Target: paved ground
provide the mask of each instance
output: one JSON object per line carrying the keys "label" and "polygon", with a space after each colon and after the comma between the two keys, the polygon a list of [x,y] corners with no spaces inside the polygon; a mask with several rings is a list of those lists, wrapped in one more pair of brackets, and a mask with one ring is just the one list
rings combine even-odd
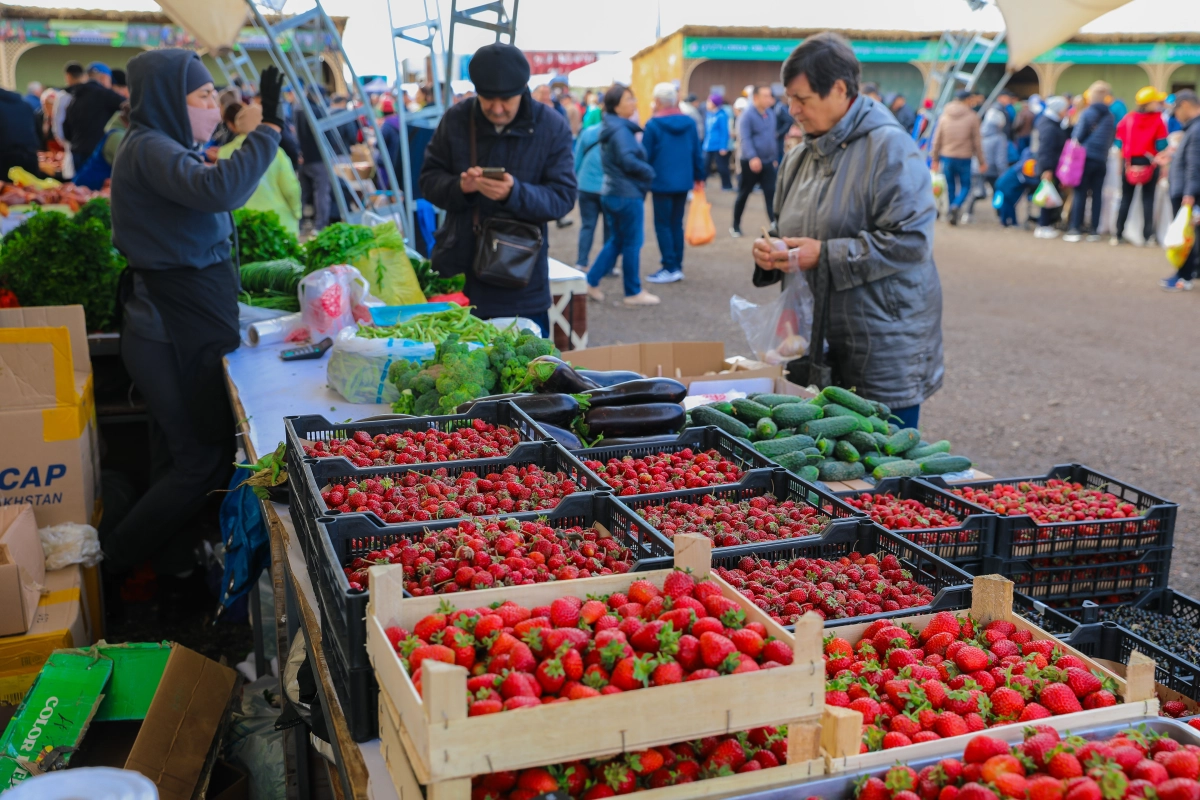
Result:
{"label": "paved ground", "polygon": [[[984,469],[998,477],[1043,474],[1051,465],[1078,461],[1181,504],[1170,585],[1194,595],[1200,593],[1200,515],[1196,511],[1200,495],[1200,417],[1194,407],[1200,395],[1200,364],[1194,343],[1200,311],[1200,292],[1165,294],[1157,281],[1170,271],[1161,250],[1035,240],[1029,232],[1000,229],[987,207],[980,203],[982,222],[954,229],[939,223],[934,248],[944,290],[945,386],[924,408],[921,425],[929,439],[947,438]],[[725,340],[727,355],[750,351],[740,330],[730,319],[729,296],[736,293],[761,303],[777,291],[749,286],[751,234],[767,221],[761,195],[751,199],[742,227],[748,236],[737,241],[727,237],[733,194],[717,193],[711,197],[719,236],[714,244],[686,251],[684,283],[649,288],[664,299],[658,308],[637,310],[620,307],[620,279],[605,279],[606,303],[588,305],[591,345],[658,340]],[[551,254],[567,263],[575,262],[577,226],[551,232]],[[658,268],[658,253],[647,203],[647,243],[643,250],[643,276]]]}

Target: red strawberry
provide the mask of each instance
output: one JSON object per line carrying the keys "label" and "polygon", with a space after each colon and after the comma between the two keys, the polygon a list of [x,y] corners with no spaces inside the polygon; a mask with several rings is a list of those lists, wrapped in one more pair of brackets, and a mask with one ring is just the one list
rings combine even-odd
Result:
{"label": "red strawberry", "polygon": [[664,759],[661,753],[654,749],[650,749],[629,754],[626,756],[626,760],[632,770],[639,776],[645,776],[650,774],[663,766]]}
{"label": "red strawberry", "polygon": [[1064,683],[1049,683],[1039,692],[1039,702],[1054,715],[1059,715],[1081,711],[1082,707],[1073,690]]}
{"label": "red strawberry", "polygon": [[1166,781],[1156,786],[1155,791],[1159,800],[1200,800],[1200,784],[1193,780],[1182,778],[1176,778]]}
{"label": "red strawberry", "polygon": [[764,646],[763,638],[758,634],[751,630],[745,628],[731,631],[728,638],[733,643],[739,652],[746,654],[752,658],[756,658],[762,653]]}
{"label": "red strawberry", "polygon": [[447,627],[447,619],[445,614],[436,613],[428,615],[417,622],[413,630],[414,635],[428,642],[435,634]]}
{"label": "red strawberry", "polygon": [[747,759],[743,745],[735,738],[728,738],[723,741],[705,761],[704,767],[706,771],[713,773],[719,773],[723,767],[727,767],[730,771],[735,771],[745,763]]}
{"label": "red strawberry", "polygon": [[1026,722],[1038,719],[1043,719],[1052,716],[1051,712],[1047,708],[1036,702],[1028,702],[1018,719],[1019,722]]}
{"label": "red strawberry", "polygon": [[857,796],[857,800],[892,800],[892,793],[884,781],[877,777],[869,777],[863,783],[858,786]]}
{"label": "red strawberry", "polygon": [[914,742],[908,736],[901,732],[892,731],[885,734],[882,741],[882,748],[886,750],[910,745]]}
{"label": "red strawberry", "polygon": [[1163,716],[1175,718],[1188,715],[1188,709],[1186,704],[1180,700],[1168,700],[1162,704],[1161,709]]}
{"label": "red strawberry", "polygon": [[1163,765],[1166,769],[1171,778],[1188,778],[1194,780],[1200,777],[1200,761],[1195,753],[1184,750],[1179,750],[1172,752],[1165,752],[1154,755],[1154,760]]}
{"label": "red strawberry", "polygon": [[1100,678],[1086,670],[1074,667],[1066,668],[1067,679],[1066,683],[1080,700],[1088,695],[1102,688],[1102,683]]}
{"label": "red strawberry", "polygon": [[943,633],[949,633],[953,638],[958,636],[961,631],[962,625],[952,612],[939,612],[931,619],[929,623],[921,633],[919,638],[922,643],[927,642],[934,636]]}
{"label": "red strawberry", "polygon": [[636,580],[630,586],[628,593],[628,597],[630,602],[644,605],[662,593],[653,584],[646,580]]}
{"label": "red strawberry", "polygon": [[[1082,766],[1076,756],[1070,752],[1060,751],[1051,756],[1046,765],[1046,770],[1050,775],[1063,780],[1081,776],[1083,772]],[[1147,761],[1147,763],[1154,764],[1154,762]]]}
{"label": "red strawberry", "polygon": [[659,686],[682,682],[684,675],[682,665],[672,659],[665,661],[660,661],[654,668],[650,680],[652,686]]}
{"label": "red strawberry", "polygon": [[1101,689],[1086,696],[1083,700],[1082,705],[1084,709],[1091,709],[1111,706],[1116,704],[1116,698],[1110,691]]}
{"label": "red strawberry", "polygon": [[554,627],[573,628],[579,625],[581,618],[581,604],[576,597],[562,597],[554,599],[550,606],[550,621]]}
{"label": "red strawberry", "polygon": [[636,791],[636,774],[624,762],[614,761],[605,766],[603,773],[605,783],[617,794],[626,794]]}
{"label": "red strawberry", "polygon": [[1008,745],[1004,742],[985,735],[979,735],[969,740],[964,750],[963,761],[968,764],[983,764],[993,756],[1007,754],[1009,750]]}
{"label": "red strawberry", "polygon": [[611,675],[610,684],[624,691],[629,691],[642,688],[648,685],[655,666],[655,660],[647,654],[636,658],[630,657],[623,658],[615,666]]}
{"label": "red strawberry", "polygon": [[1008,721],[1014,721],[1019,717],[1025,706],[1025,701],[1021,694],[1013,689],[1002,686],[994,690],[990,696],[992,711],[996,718]]}
{"label": "red strawberry", "polygon": [[605,798],[615,797],[616,793],[607,783],[601,782],[597,782],[583,794],[582,800],[602,800]]}
{"label": "red strawberry", "polygon": [[686,596],[690,597],[695,587],[695,582],[690,572],[676,567],[667,576],[664,580],[663,589],[663,594],[673,599],[677,599]]}
{"label": "red strawberry", "polygon": [[988,665],[988,658],[986,653],[981,649],[972,645],[968,645],[959,649],[954,655],[953,659],[955,663],[962,671],[970,673],[985,669]]}
{"label": "red strawberry", "polygon": [[934,731],[943,738],[967,734],[969,732],[966,724],[962,717],[954,712],[945,711],[938,715],[937,719],[934,724]]}
{"label": "red strawberry", "polygon": [[737,651],[736,645],[727,637],[716,633],[706,632],[700,638],[700,650],[703,663],[710,668],[716,668],[720,665],[731,655]]}
{"label": "red strawberry", "polygon": [[456,664],[456,655],[453,649],[439,644],[425,645],[415,648],[409,656],[410,672],[415,672],[423,660],[430,659],[450,664]]}

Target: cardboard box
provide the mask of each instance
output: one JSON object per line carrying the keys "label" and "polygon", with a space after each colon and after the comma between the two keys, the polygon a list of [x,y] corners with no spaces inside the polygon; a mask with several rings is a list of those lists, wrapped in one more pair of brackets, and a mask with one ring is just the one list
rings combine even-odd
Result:
{"label": "cardboard box", "polygon": [[0,506],[27,504],[33,506],[38,527],[67,522],[98,524],[101,510],[96,424],[91,370],[82,305],[68,306],[0,309],[0,439],[5,445],[0,456]]}
{"label": "cardboard box", "polygon": [[45,560],[32,508],[24,506],[0,507],[0,636],[26,633],[33,622],[45,577]]}
{"label": "cardboard box", "polygon": [[69,567],[45,573],[44,584],[46,592],[39,598],[33,622],[25,634],[0,638],[0,704],[16,705],[20,703],[50,655],[57,649],[88,646],[92,641],[85,620],[82,604],[83,573],[78,564]]}
{"label": "cardboard box", "polygon": [[[628,370],[638,372],[648,377],[672,377],[690,387],[692,381],[717,379],[718,374],[727,369],[723,342],[658,342],[597,347],[571,351],[569,361],[575,367],[596,370]],[[782,376],[782,369],[776,366],[736,372],[737,378],[776,378]]]}

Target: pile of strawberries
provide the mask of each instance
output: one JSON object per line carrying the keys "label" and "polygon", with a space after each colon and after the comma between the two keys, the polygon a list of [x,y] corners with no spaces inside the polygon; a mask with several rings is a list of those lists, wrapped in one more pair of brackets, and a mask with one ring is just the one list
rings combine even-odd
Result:
{"label": "pile of strawberries", "polygon": [[977,489],[969,487],[955,488],[954,493],[971,502],[1003,515],[1029,515],[1039,524],[1059,522],[1130,518],[1140,516],[1137,507],[1110,493],[1087,488],[1081,484],[1051,478],[1045,484],[1026,482],[1015,484],[998,483],[987,489]]}
{"label": "pile of strawberries", "polygon": [[881,560],[874,555],[866,556],[854,552],[835,561],[803,558],[775,563],[747,556],[740,559],[735,569],[716,567],[716,573],[781,624],[789,625],[811,610],[826,619],[842,619],[898,610],[928,604],[934,598],[932,589],[913,581],[910,573],[903,569],[895,555],[887,554]]}
{"label": "pile of strawberries", "polygon": [[575,800],[593,800],[775,767],[787,762],[787,727],[759,727],[742,733],[708,737],[698,740],[605,758],[482,775],[472,779],[472,800],[530,800],[538,795],[553,791],[560,792]]}
{"label": "pile of strawberries", "polygon": [[445,467],[426,472],[408,471],[392,477],[370,478],[333,485],[320,493],[327,508],[341,512],[372,512],[388,523],[493,515],[554,508],[560,499],[581,489],[576,481],[564,472],[546,472],[534,464],[520,466],[508,465],[501,472],[483,474],[467,470],[454,478]]}
{"label": "pile of strawberries", "polygon": [[411,632],[392,626],[385,631],[419,691],[422,663],[428,658],[464,667],[472,673],[467,683],[470,715],[481,715],[620,692],[788,665],[794,660],[791,646],[768,636],[762,623],[746,623],[739,603],[723,596],[714,581],[696,582],[690,573],[676,569],[667,576],[662,590],[646,580],[633,581],[627,592],[584,600],[570,596],[555,599],[549,606],[527,608],[510,601],[497,606],[454,610],[449,606],[418,621]]}
{"label": "pile of strawberries", "polygon": [[711,495],[702,495],[697,503],[679,500],[637,509],[637,513],[666,536],[672,538],[678,533],[697,533],[708,537],[716,547],[727,547],[750,543],[797,538],[819,534],[830,520],[829,516],[816,507],[790,500],[780,502],[773,495],[767,494],[738,502],[721,499]]}
{"label": "pile of strawberries", "polygon": [[997,725],[1028,721],[1116,704],[1113,682],[1093,674],[1082,660],[1065,652],[1055,640],[1034,640],[1028,630],[1018,630],[1010,620],[996,620],[980,628],[968,617],[956,617],[952,612],[938,612],[922,632],[884,619],[870,624],[857,644],[831,634],[826,641],[826,704],[852,708],[864,714],[862,752],[888,749],[970,733]]}
{"label": "pile of strawberries", "polygon": [[631,549],[616,539],[593,528],[555,528],[541,521],[521,521],[510,519],[468,520],[455,526],[427,532],[419,539],[398,541],[387,547],[356,558],[344,569],[352,591],[362,591],[369,585],[369,566],[383,564],[402,564],[406,589],[413,596],[431,595],[490,588],[497,585],[510,586],[628,572],[636,564]]}
{"label": "pile of strawberries", "polygon": [[502,457],[509,453],[521,439],[518,430],[505,426],[497,426],[480,419],[473,419],[470,425],[446,432],[432,428],[372,436],[364,431],[357,431],[348,439],[333,439],[303,446],[305,457],[320,459],[340,456],[346,458],[356,467],[385,466]]}
{"label": "pile of strawberries", "polygon": [[622,496],[667,492],[685,489],[692,489],[737,482],[743,477],[743,470],[713,449],[697,453],[688,448],[675,453],[658,453],[639,458],[629,457],[609,459],[607,463],[589,459],[583,463]]}
{"label": "pile of strawberries", "polygon": [[867,492],[853,497],[844,498],[848,504],[869,514],[874,521],[890,530],[936,529],[957,527],[961,522],[959,518],[949,512],[930,507],[915,499],[901,499],[890,493],[876,494]]}
{"label": "pile of strawberries", "polygon": [[856,786],[855,800],[1000,800],[1007,797],[1034,800],[1119,800],[1123,798],[1155,798],[1159,800],[1194,800],[1200,796],[1200,746],[1185,744],[1142,727],[1125,730],[1104,741],[1068,736],[1065,740],[1050,725],[1027,727],[1023,743],[1013,746],[982,734],[969,740],[961,759],[947,758],[917,771],[899,763],[880,777],[869,777]]}

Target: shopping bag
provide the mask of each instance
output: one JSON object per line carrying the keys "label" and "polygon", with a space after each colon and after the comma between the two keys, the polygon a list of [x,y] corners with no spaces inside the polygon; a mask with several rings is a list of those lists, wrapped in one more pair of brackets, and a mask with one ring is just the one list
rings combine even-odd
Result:
{"label": "shopping bag", "polygon": [[714,241],[716,233],[711,211],[711,205],[706,199],[704,188],[697,188],[693,190],[692,201],[688,216],[685,233],[685,240],[688,245],[695,246],[705,245]]}
{"label": "shopping bag", "polygon": [[1061,196],[1052,182],[1044,178],[1035,191],[1032,197],[1033,204],[1041,208],[1057,208],[1063,205],[1063,201]]}
{"label": "shopping bag", "polygon": [[1075,187],[1080,184],[1083,170],[1086,159],[1086,148],[1075,139],[1068,139],[1063,148],[1056,170],[1055,174],[1061,184],[1070,187]]}
{"label": "shopping bag", "polygon": [[751,348],[759,360],[771,364],[782,364],[803,356],[808,348],[808,337],[811,333],[813,316],[813,296],[807,280],[800,273],[786,276],[787,285],[776,300],[760,307],[737,295],[732,295],[730,303],[731,315],[743,330]]}
{"label": "shopping bag", "polygon": [[932,187],[935,198],[940,197],[945,193],[947,186],[947,180],[945,175],[940,172],[931,172]]}
{"label": "shopping bag", "polygon": [[1184,264],[1194,244],[1195,232],[1192,220],[1192,208],[1182,206],[1168,229],[1163,242],[1166,250],[1168,260],[1174,267],[1179,268]]}
{"label": "shopping bag", "polygon": [[315,342],[327,336],[332,337],[344,328],[360,323],[371,324],[369,306],[382,304],[370,293],[370,285],[357,268],[347,265],[334,265],[313,272],[301,279],[298,290],[303,322]]}

